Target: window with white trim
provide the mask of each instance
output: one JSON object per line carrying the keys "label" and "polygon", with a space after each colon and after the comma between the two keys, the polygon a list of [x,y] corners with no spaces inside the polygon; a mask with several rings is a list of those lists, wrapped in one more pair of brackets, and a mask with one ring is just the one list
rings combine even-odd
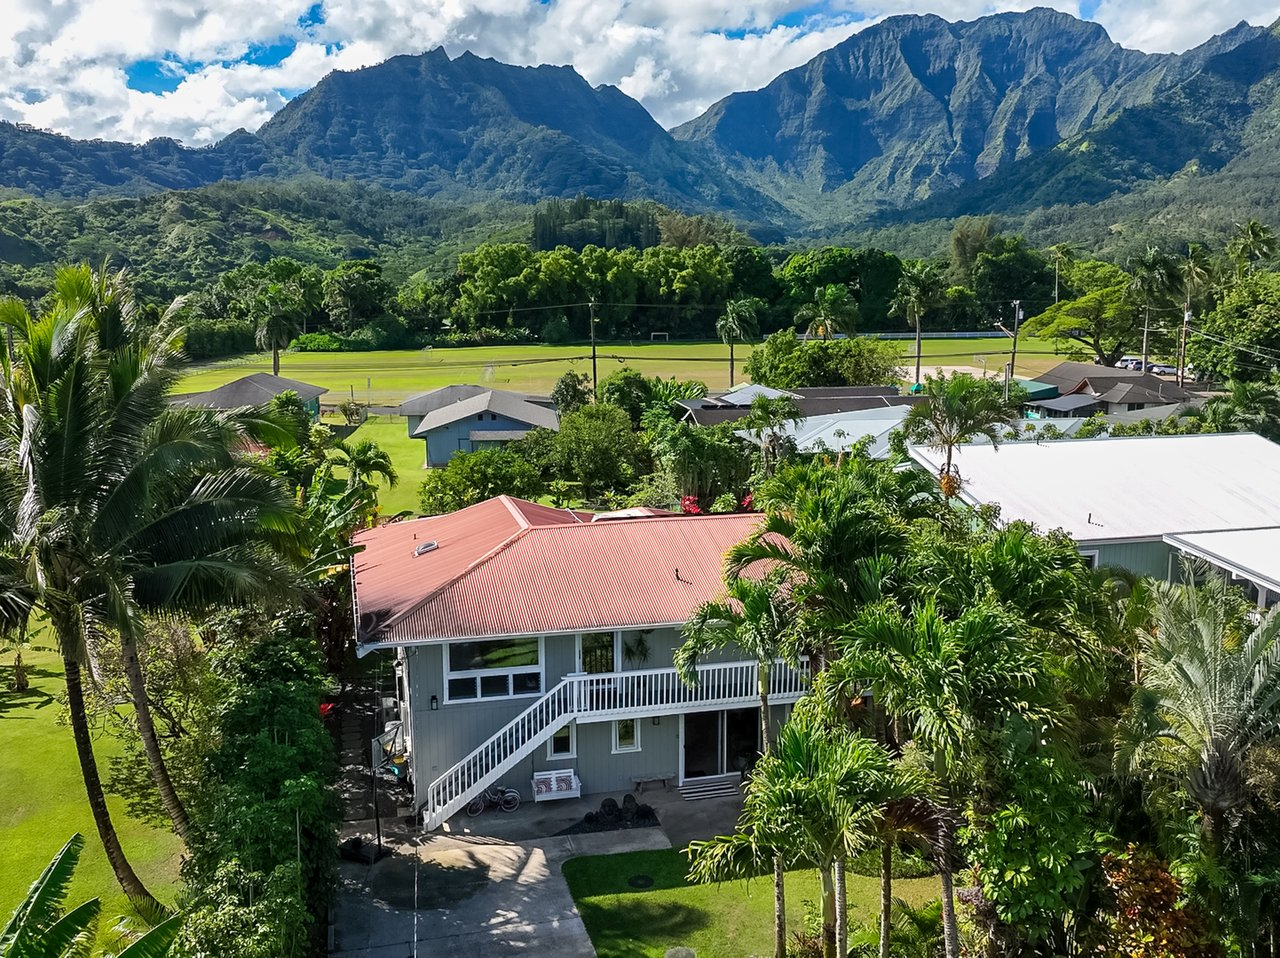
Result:
{"label": "window with white trim", "polygon": [[640,724],[638,720],[633,719],[621,719],[613,722],[613,753],[637,752],[641,750],[640,735]]}
{"label": "window with white trim", "polygon": [[576,722],[570,722],[553,734],[547,745],[547,760],[576,758]]}
{"label": "window with white trim", "polygon": [[456,702],[540,695],[542,690],[541,644],[537,637],[477,641],[451,642],[445,650],[445,680],[446,702]]}
{"label": "window with white trim", "polygon": [[1087,569],[1097,569],[1099,566],[1099,552],[1096,550],[1081,550],[1080,554],[1084,561]]}

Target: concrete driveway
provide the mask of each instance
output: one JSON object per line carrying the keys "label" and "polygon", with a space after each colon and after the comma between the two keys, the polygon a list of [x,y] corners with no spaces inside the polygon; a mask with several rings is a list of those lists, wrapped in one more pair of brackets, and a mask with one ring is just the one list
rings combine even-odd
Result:
{"label": "concrete driveway", "polygon": [[626,831],[515,841],[464,835],[436,835],[420,839],[402,835],[385,842],[394,852],[373,866],[342,862],[335,911],[334,958],[430,958],[461,955],[478,958],[520,955],[529,958],[594,958],[595,953],[561,871],[561,864],[570,857],[669,848],[671,843],[660,828],[646,828]]}

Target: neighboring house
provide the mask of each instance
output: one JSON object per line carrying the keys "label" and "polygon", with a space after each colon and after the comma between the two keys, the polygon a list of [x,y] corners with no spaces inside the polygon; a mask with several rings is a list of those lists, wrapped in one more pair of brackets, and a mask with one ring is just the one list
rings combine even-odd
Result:
{"label": "neighboring house", "polygon": [[1057,387],[1058,397],[1035,400],[1026,404],[1032,409],[1043,410],[1043,415],[1087,416],[1094,412],[1117,413],[1137,411],[1147,407],[1191,402],[1195,397],[1191,392],[1153,374],[1086,363],[1064,362],[1037,377],[1037,382]]}
{"label": "neighboring house", "polygon": [[328,392],[327,389],[298,381],[265,373],[255,373],[233,381],[215,389],[199,393],[173,395],[169,401],[175,405],[194,406],[218,409],[232,409],[261,406],[285,392],[296,392],[314,421],[320,414],[319,397]]}
{"label": "neighboring house", "polygon": [[[397,658],[399,723],[390,730],[407,757],[417,808],[427,828],[436,828],[492,783],[516,788],[526,797],[558,777],[585,792],[628,792],[647,780],[664,779],[687,788],[734,788],[760,748],[756,663],[729,653],[700,663],[698,683],[685,686],[671,665],[682,625],[702,602],[722,596],[723,553],[750,533],[761,517],[751,514],[602,518],[503,496],[443,516],[400,522],[357,533],[354,577],[358,656],[376,652]],[[773,722],[780,723],[806,686],[807,674],[779,665],[772,675]]]}
{"label": "neighboring house", "polygon": [[[793,439],[799,453],[839,452],[847,451],[866,439],[870,439],[869,454],[876,459],[888,455],[890,434],[900,427],[911,406],[904,404],[892,406],[814,416],[780,426],[777,432],[781,437]],[[740,430],[737,434],[754,442],[757,438],[748,430]]]}
{"label": "neighboring house", "polygon": [[534,428],[558,429],[558,416],[549,399],[473,385],[452,385],[410,397],[399,407],[398,413],[407,417],[409,436],[425,441],[425,464],[432,467],[443,466],[458,452],[468,452],[500,445],[522,437]]}
{"label": "neighboring house", "polygon": [[761,396],[793,399],[803,418],[870,409],[882,409],[916,403],[918,398],[902,396],[895,386],[860,386],[799,388],[792,390],[780,390],[758,385],[748,384],[726,394],[678,402],[686,411],[681,417],[683,421],[705,426],[738,420],[749,415],[755,399]]}
{"label": "neighboring house", "polygon": [[[1093,565],[1122,567],[1136,574],[1176,579],[1178,552],[1203,557],[1240,580],[1259,604],[1270,605],[1280,598],[1280,459],[1280,446],[1251,433],[1065,440],[1039,443],[972,444],[959,447],[953,456],[962,480],[960,499],[973,504],[998,504],[1005,520],[1027,520],[1042,530],[1062,529],[1072,536]],[[912,445],[908,453],[927,470],[938,472],[941,453]]]}

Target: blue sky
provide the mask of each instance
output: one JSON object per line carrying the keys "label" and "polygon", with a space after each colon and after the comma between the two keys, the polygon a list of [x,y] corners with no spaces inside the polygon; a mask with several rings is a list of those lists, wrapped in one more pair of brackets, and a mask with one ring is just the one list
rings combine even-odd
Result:
{"label": "blue sky", "polygon": [[[238,128],[255,129],[288,100],[334,69],[356,69],[401,53],[417,53],[443,44],[452,56],[467,50],[508,62],[573,64],[591,83],[612,83],[639,100],[666,126],[685,121],[733,90],[755,88],[884,17],[903,13],[933,13],[952,20],[1035,6],[1035,0],[543,0],[222,0],[217,4],[179,0],[0,0],[0,117],[73,135],[136,141],[167,135],[195,145],[214,141]],[[1210,5],[1197,0],[1039,0],[1042,4],[1100,22],[1123,45],[1152,52],[1188,49],[1243,19],[1262,25],[1280,19],[1280,0],[1231,0]]]}

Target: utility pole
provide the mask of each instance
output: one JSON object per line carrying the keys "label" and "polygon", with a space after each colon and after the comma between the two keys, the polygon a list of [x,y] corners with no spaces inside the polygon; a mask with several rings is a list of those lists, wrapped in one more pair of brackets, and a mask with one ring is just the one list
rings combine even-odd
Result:
{"label": "utility pole", "polygon": [[590,317],[590,330],[592,357],[592,372],[593,398],[595,402],[599,402],[597,367],[596,330],[596,314],[597,304],[593,296],[589,303]]}
{"label": "utility pole", "polygon": [[1014,311],[1014,320],[1012,333],[997,321],[996,325],[1012,339],[1011,356],[1005,368],[1004,398],[1008,400],[1015,371],[1018,338],[1020,323],[1023,316],[1019,300],[1014,300],[1012,304]]}
{"label": "utility pole", "polygon": [[1192,314],[1189,301],[1184,312],[1184,322],[1182,326],[1180,342],[1178,370],[1178,385],[1181,387],[1185,385],[1186,367],[1186,349],[1190,322]]}
{"label": "utility pole", "polygon": [[1142,366],[1141,371],[1145,374],[1148,370],[1148,362],[1149,354],[1148,350],[1150,315],[1150,304],[1146,304],[1143,335],[1142,360]]}

